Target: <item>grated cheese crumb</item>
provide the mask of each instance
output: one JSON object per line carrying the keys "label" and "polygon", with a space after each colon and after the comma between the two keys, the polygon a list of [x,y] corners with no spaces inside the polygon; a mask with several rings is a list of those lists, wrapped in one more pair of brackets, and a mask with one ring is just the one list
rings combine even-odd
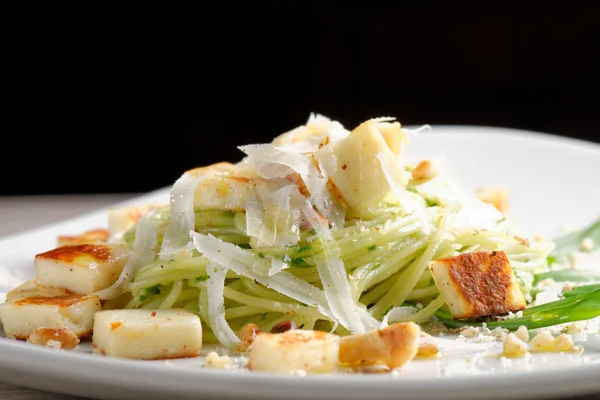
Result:
{"label": "grated cheese crumb", "polygon": [[576,284],[569,282],[564,282],[562,289],[562,292],[566,292],[572,290],[576,285]]}
{"label": "grated cheese crumb", "polygon": [[220,356],[214,351],[209,353],[206,357],[204,361],[204,368],[223,369],[232,369],[233,365],[233,361],[230,357],[226,355]]}
{"label": "grated cheese crumb", "polygon": [[477,337],[480,333],[480,329],[478,327],[468,326],[470,327],[463,328],[460,333],[460,336],[462,336],[465,338],[473,338]]}
{"label": "grated cheese crumb", "polygon": [[497,327],[491,331],[492,336],[496,338],[504,340],[509,333],[508,329]]}
{"label": "grated cheese crumb", "polygon": [[556,283],[553,279],[549,278],[547,278],[542,280],[536,285],[536,289],[541,290],[542,290],[550,286],[555,283]]}
{"label": "grated cheese crumb", "polygon": [[576,333],[584,331],[586,327],[586,325],[585,321],[577,321],[567,325],[564,329],[565,333]]}

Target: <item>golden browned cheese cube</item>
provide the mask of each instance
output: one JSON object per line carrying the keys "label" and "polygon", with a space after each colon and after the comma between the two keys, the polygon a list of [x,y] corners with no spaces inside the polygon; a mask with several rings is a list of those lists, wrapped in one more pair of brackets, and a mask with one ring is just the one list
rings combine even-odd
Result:
{"label": "golden browned cheese cube", "polygon": [[506,254],[501,251],[483,251],[481,252],[465,253],[457,256],[441,259],[430,262],[429,266],[438,289],[445,297],[453,318],[458,319],[473,318],[514,312],[525,308],[526,304],[525,300]]}

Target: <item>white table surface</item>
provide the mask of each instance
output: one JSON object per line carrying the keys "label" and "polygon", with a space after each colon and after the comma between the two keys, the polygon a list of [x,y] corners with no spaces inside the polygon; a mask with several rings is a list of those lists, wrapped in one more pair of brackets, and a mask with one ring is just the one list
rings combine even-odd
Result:
{"label": "white table surface", "polygon": [[[6,235],[34,228],[108,206],[134,197],[139,194],[103,194],[101,195],[74,195],[52,196],[24,196],[0,197],[0,236]],[[48,393],[21,387],[1,382],[2,379],[0,375],[0,400],[7,400],[83,400],[83,398]],[[581,397],[573,397],[572,400],[596,400],[600,398],[600,394]],[[489,399],[493,400],[492,394]]]}

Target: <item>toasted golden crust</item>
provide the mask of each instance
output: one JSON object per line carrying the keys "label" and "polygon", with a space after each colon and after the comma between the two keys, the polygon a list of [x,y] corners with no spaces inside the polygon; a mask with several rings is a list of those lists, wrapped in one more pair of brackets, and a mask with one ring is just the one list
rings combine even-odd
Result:
{"label": "toasted golden crust", "polygon": [[109,246],[101,244],[87,244],[62,246],[49,251],[36,255],[34,259],[42,259],[58,261],[70,263],[76,259],[83,256],[89,256],[100,262],[111,260],[112,252]]}
{"label": "toasted golden crust", "polygon": [[32,332],[28,340],[31,343],[46,346],[50,346],[49,342],[52,341],[60,343],[60,348],[66,350],[71,350],[77,347],[79,343],[79,339],[77,335],[68,329],[64,328],[38,328]]}
{"label": "toasted golden crust", "polygon": [[452,316],[457,319],[470,318],[500,314],[523,309],[526,304],[517,282],[506,254],[501,251],[482,251],[484,252],[467,253],[430,262],[430,267],[438,288],[446,297]]}
{"label": "toasted golden crust", "polygon": [[62,308],[71,306],[89,296],[74,294],[75,293],[62,296],[54,297],[36,296],[28,297],[18,300],[14,301],[14,304],[19,306],[32,305],[38,305],[57,306]]}
{"label": "toasted golden crust", "polygon": [[15,301],[28,297],[34,296],[55,297],[68,296],[74,294],[74,293],[66,289],[57,287],[41,285],[34,279],[24,283],[10,291],[6,296],[6,302]]}
{"label": "toasted golden crust", "polygon": [[109,237],[109,232],[105,229],[96,229],[90,230],[84,232],[79,235],[73,236],[64,235],[58,236],[57,243],[58,246],[74,245],[78,245],[82,244],[86,242],[97,241],[107,241]]}
{"label": "toasted golden crust", "polygon": [[337,366],[339,362],[338,356],[339,352],[339,336],[320,331],[291,330],[281,333],[269,333],[263,332],[256,334],[249,352],[248,368],[252,371],[261,371],[281,373],[288,373],[302,369],[308,373],[325,373],[332,372]]}

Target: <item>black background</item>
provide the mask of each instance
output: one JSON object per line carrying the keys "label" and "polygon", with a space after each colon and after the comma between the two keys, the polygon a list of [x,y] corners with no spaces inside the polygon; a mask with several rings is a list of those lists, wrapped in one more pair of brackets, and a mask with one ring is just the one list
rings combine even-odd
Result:
{"label": "black background", "polygon": [[4,106],[0,194],[143,192],[169,185],[186,169],[222,160],[237,161],[242,155],[236,145],[265,141],[304,122],[312,110],[338,120],[349,128],[368,118],[392,114],[404,124],[469,124],[522,128],[599,141],[597,95],[600,84],[600,32],[597,9],[590,3],[560,2],[563,6],[500,7],[412,2],[332,2],[270,1],[237,3],[187,2],[21,2],[3,4],[3,94],[8,106]]}

